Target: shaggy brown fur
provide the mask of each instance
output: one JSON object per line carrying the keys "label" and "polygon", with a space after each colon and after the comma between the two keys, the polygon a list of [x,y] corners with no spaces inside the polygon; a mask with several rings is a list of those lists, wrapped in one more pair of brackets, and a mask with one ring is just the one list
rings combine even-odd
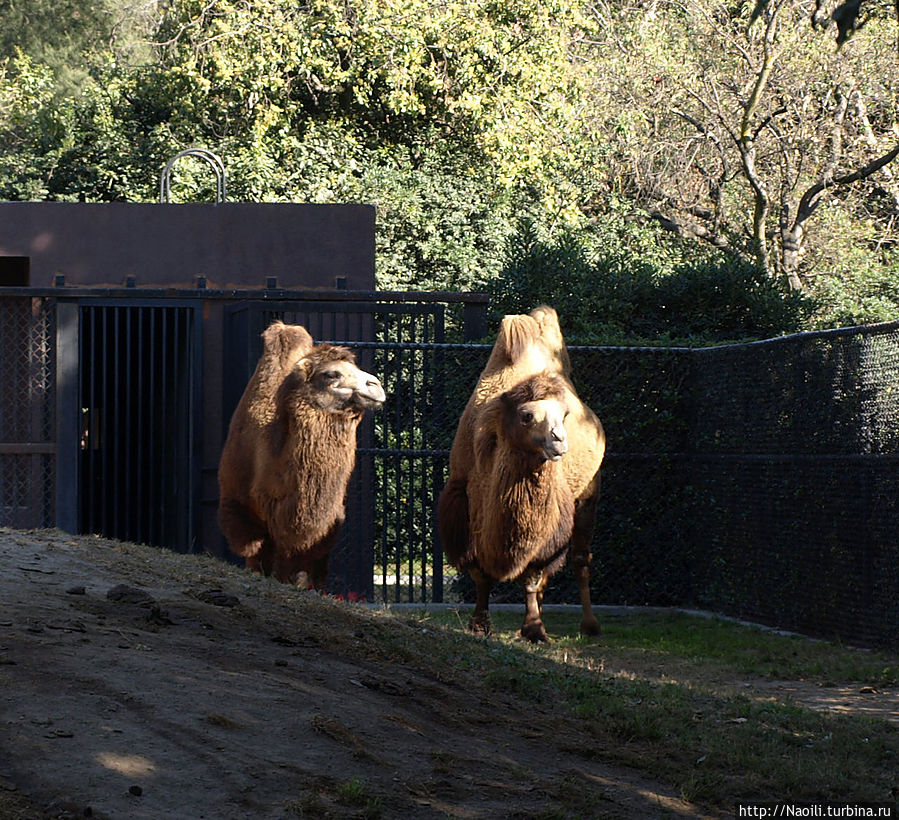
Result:
{"label": "shaggy brown fur", "polygon": [[[599,490],[599,470],[605,448],[605,436],[599,419],[580,401],[570,381],[570,363],[554,309],[542,306],[527,316],[505,316],[495,347],[459,422],[450,457],[450,476],[438,502],[438,526],[446,554],[455,567],[470,574],[478,587],[478,601],[469,627],[477,631],[489,632],[488,594],[494,580],[519,579],[526,591],[526,618],[520,634],[531,640],[547,640],[541,612],[543,592],[548,579],[570,556],[576,576],[583,610],[581,632],[598,635],[600,630],[590,604],[589,579],[590,549]],[[514,409],[541,395],[559,400],[569,412],[563,423],[569,449],[559,461],[541,460],[539,452],[524,449],[513,425]]]}
{"label": "shaggy brown fur", "polygon": [[232,551],[246,558],[247,567],[287,582],[323,588],[327,573],[328,558],[345,515],[344,504],[346,489],[355,462],[356,430],[366,408],[378,408],[385,398],[378,380],[358,368],[349,349],[323,344],[315,345],[305,328],[274,322],[263,334],[264,352],[232,418],[219,467],[219,523]]}

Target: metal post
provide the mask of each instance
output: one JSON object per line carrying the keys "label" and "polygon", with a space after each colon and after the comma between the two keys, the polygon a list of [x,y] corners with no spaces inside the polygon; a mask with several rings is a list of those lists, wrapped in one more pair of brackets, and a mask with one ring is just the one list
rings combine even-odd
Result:
{"label": "metal post", "polygon": [[66,532],[77,533],[79,528],[79,472],[81,408],[79,399],[80,389],[79,356],[80,341],[79,334],[79,304],[70,302],[58,302],[56,308],[57,335],[56,342],[57,358],[56,387],[57,405],[56,420],[56,526]]}

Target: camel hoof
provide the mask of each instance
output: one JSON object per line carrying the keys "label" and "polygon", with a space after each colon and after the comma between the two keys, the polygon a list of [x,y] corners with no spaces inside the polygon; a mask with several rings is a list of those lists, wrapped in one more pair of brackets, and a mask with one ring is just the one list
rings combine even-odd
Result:
{"label": "camel hoof", "polygon": [[490,617],[488,613],[483,613],[479,615],[472,615],[468,624],[468,630],[476,635],[488,636],[492,634],[492,625]]}
{"label": "camel hoof", "polygon": [[533,643],[548,642],[549,638],[547,634],[544,626],[541,621],[524,624],[517,634],[521,638]]}
{"label": "camel hoof", "polygon": [[580,627],[581,634],[587,636],[600,636],[602,633],[601,627],[597,619],[595,618],[583,620]]}

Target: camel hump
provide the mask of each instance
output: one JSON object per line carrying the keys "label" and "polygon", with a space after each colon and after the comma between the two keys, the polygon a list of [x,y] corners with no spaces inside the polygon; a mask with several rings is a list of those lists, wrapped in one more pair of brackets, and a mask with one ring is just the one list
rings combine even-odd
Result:
{"label": "camel hump", "polygon": [[504,352],[509,364],[514,364],[522,359],[528,350],[539,342],[539,327],[529,315],[508,315],[503,318],[499,332],[498,345]]}
{"label": "camel hump", "polygon": [[543,305],[534,309],[530,314],[539,328],[541,340],[549,352],[557,361],[562,373],[569,377],[571,370],[570,361],[560,326],[557,313],[551,306]]}
{"label": "camel hump", "polygon": [[529,370],[547,369],[569,375],[571,370],[569,358],[560,327],[557,313],[553,308],[545,305],[535,309],[529,314],[509,314],[503,318],[491,358],[486,369],[491,372],[504,367],[515,367],[522,364]]}
{"label": "camel hump", "polygon": [[313,347],[313,339],[309,333],[304,327],[297,325],[288,325],[277,319],[263,332],[262,336],[265,354],[276,359],[284,365],[295,362],[310,352]]}

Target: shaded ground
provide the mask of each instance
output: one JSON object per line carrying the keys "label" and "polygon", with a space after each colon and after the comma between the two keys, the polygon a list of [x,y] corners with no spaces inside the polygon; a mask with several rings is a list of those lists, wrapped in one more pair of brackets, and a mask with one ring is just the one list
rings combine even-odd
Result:
{"label": "shaded ground", "polygon": [[[437,634],[426,625],[297,591],[216,561],[94,538],[78,538],[53,531],[23,532],[0,529],[0,814],[0,818],[92,817],[103,818],[415,818],[718,817],[722,814],[695,806],[642,774],[610,764],[615,750],[596,749],[596,739],[547,703],[526,702],[486,684],[477,671],[453,669],[437,653]],[[801,681],[734,680],[731,673],[680,659],[610,653],[602,674],[653,680],[694,682],[758,698],[880,717],[899,723],[899,695],[862,686],[824,687]]]}
{"label": "shaded ground", "polygon": [[59,532],[0,531],[0,817],[190,818],[401,817],[421,818],[642,817],[713,817],[635,772],[604,764],[596,749],[572,752],[587,743],[576,722],[556,716],[549,704],[538,708],[491,692],[476,681],[429,669],[428,658],[402,650],[415,628],[388,617],[275,584],[218,562],[92,538],[75,538]]}

